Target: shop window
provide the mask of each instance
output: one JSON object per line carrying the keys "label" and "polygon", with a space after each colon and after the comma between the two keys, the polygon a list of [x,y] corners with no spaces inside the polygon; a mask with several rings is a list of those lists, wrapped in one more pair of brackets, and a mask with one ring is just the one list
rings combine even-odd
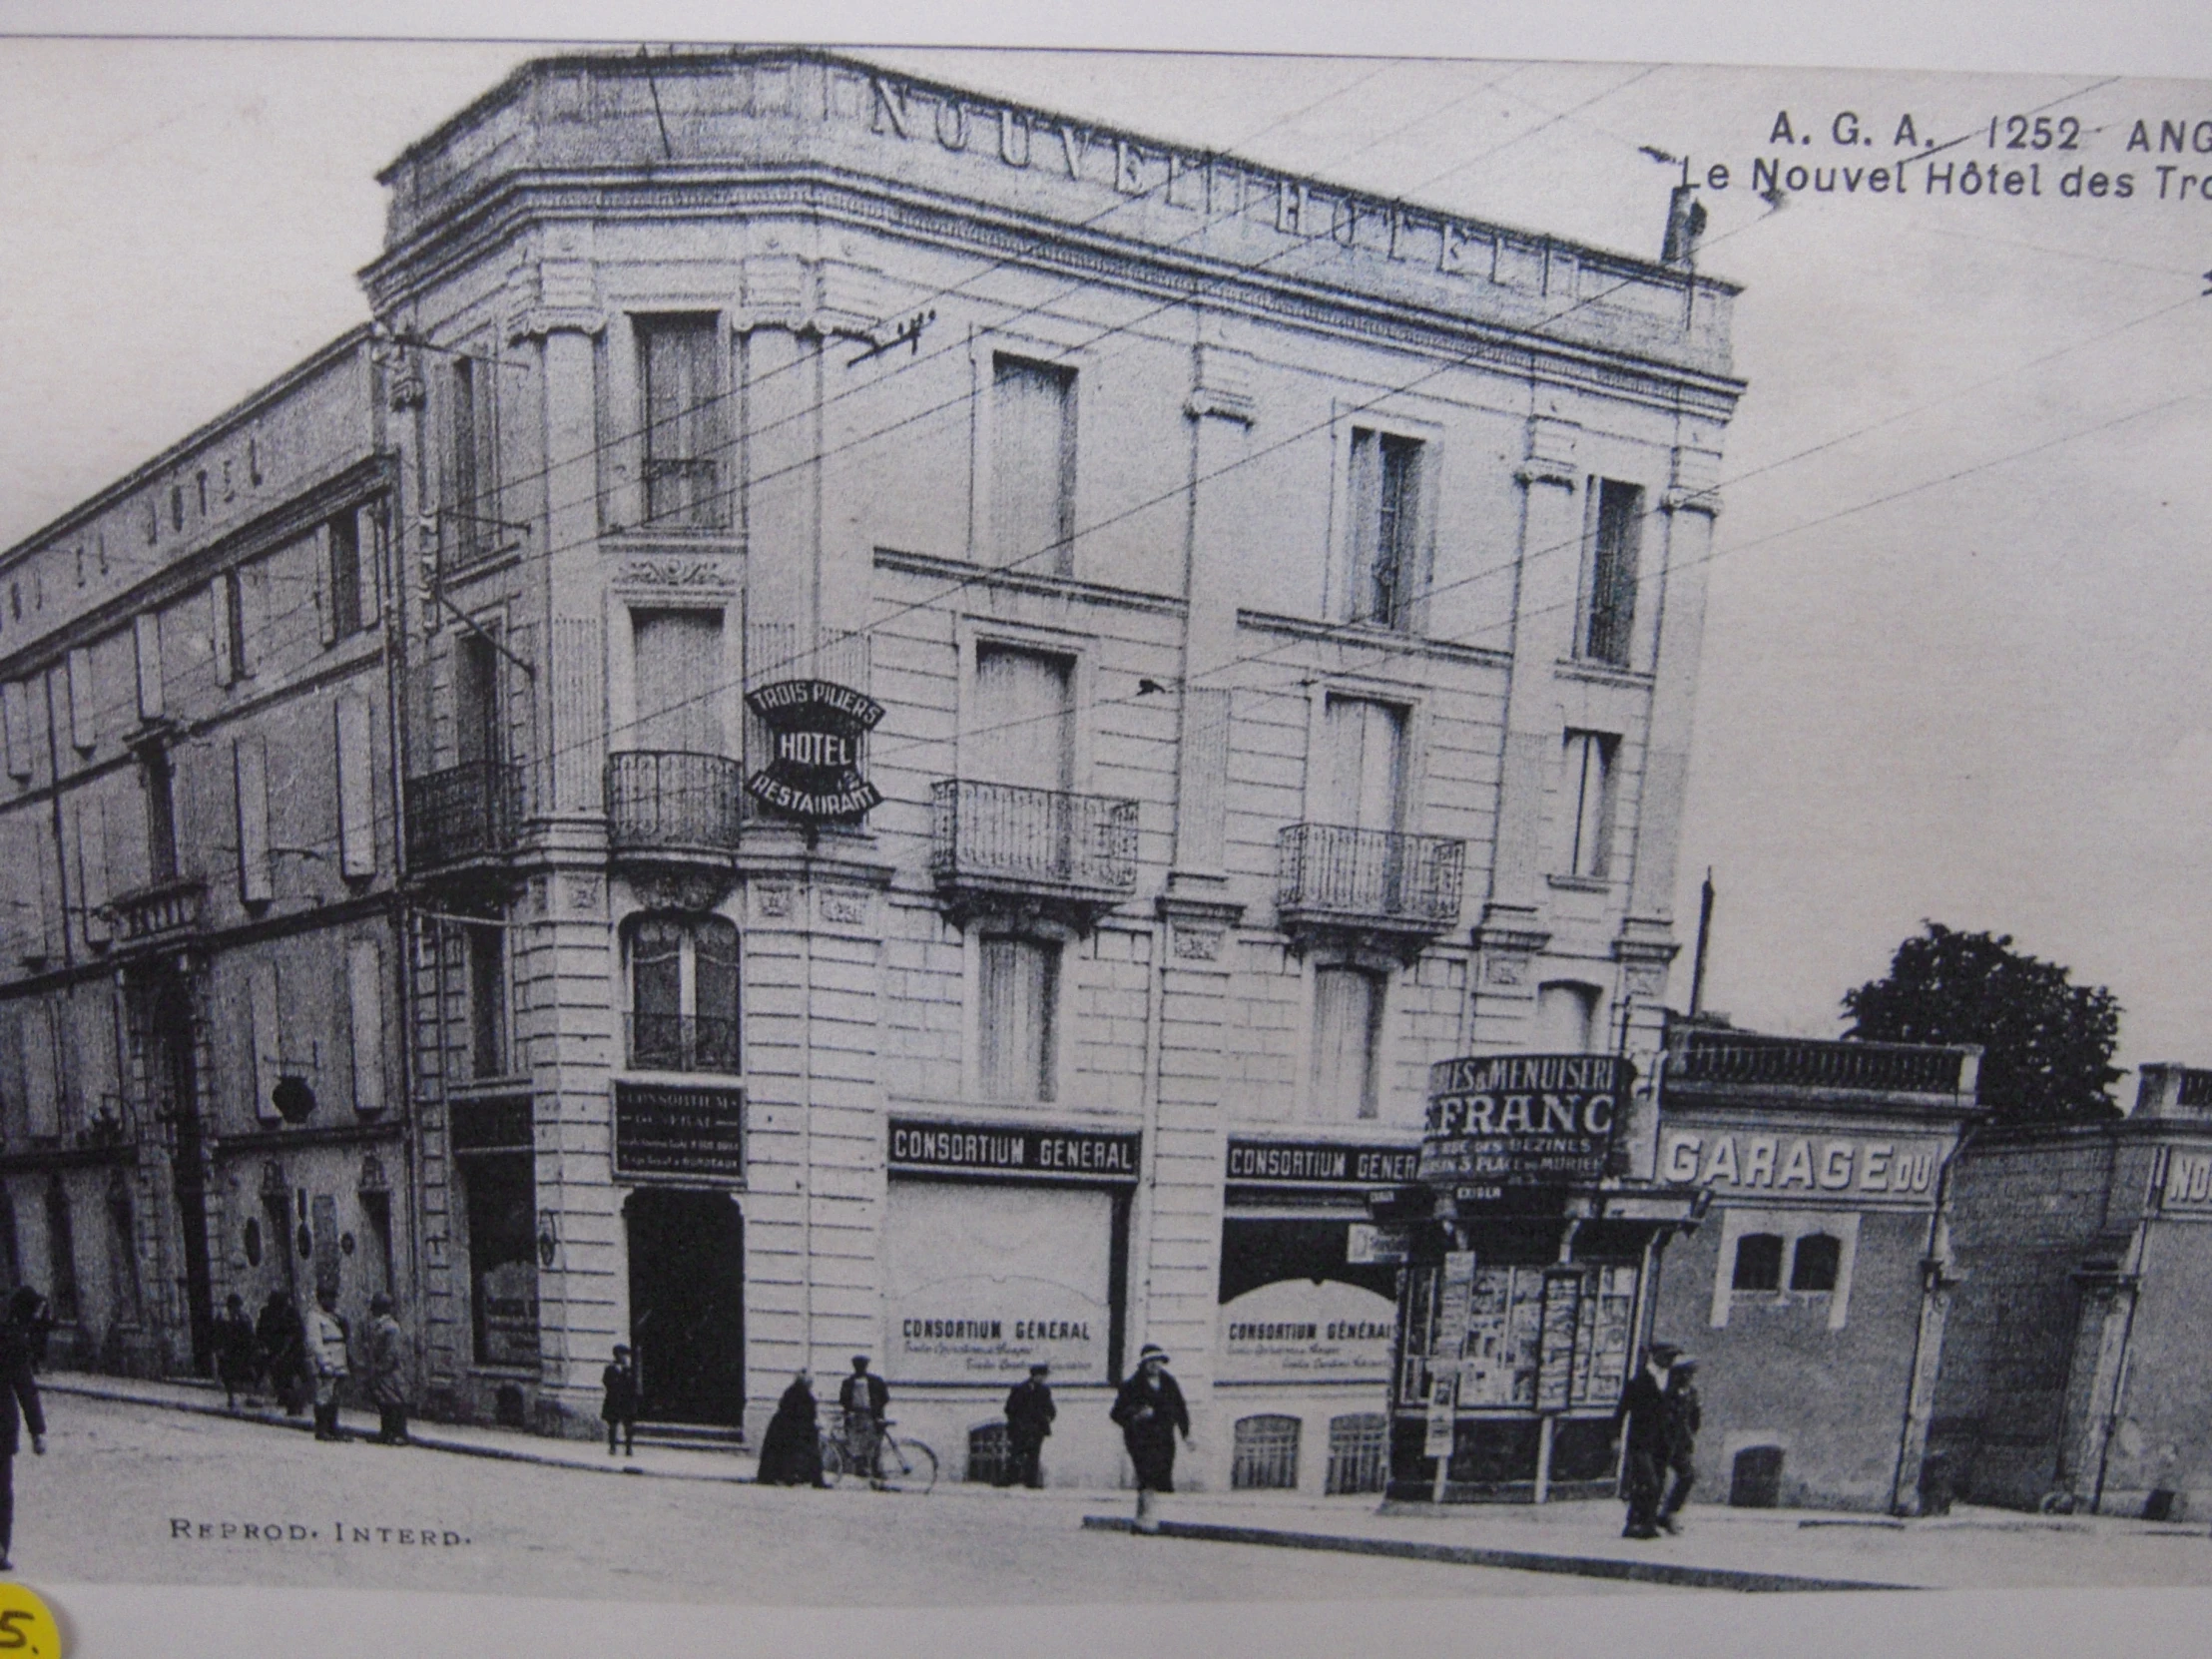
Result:
{"label": "shop window", "polygon": [[1842,1251],[1841,1239],[1823,1233],[1814,1233],[1799,1237],[1794,1248],[1789,1288],[1794,1292],[1831,1293],[1837,1289]]}
{"label": "shop window", "polygon": [[1071,575],[1075,463],[1075,371],[1071,368],[998,353],[992,358],[992,517],[997,563],[1029,572],[1058,575]]}
{"label": "shop window", "polygon": [[1297,1489],[1301,1419],[1287,1414],[1262,1414],[1240,1418],[1234,1426],[1232,1489]]}
{"label": "shop window", "polygon": [[1780,1289],[1784,1241],[1779,1235],[1762,1233],[1740,1235],[1737,1241],[1731,1287],[1738,1292],[1775,1292]]}
{"label": "shop window", "polygon": [[50,1290],[49,1296],[54,1318],[64,1324],[74,1323],[81,1317],[71,1207],[67,1189],[57,1177],[47,1187],[45,1202]]}
{"label": "shop window", "polygon": [[1548,1053],[1586,1053],[1599,1051],[1598,1011],[1601,994],[1597,987],[1580,982],[1552,981],[1539,986],[1537,1002],[1537,1051]]}
{"label": "shop window", "polygon": [[473,1077],[480,1079],[503,1076],[509,1068],[507,981],[504,928],[496,924],[477,924],[465,929],[469,1000],[470,1045]]}
{"label": "shop window", "polygon": [[728,492],[721,486],[723,411],[720,384],[720,331],[714,315],[641,319],[638,324],[640,378],[644,411],[643,477],[646,522],[659,529],[720,530],[729,523]]}
{"label": "shop window", "polygon": [[1565,734],[1562,803],[1569,817],[1566,875],[1587,880],[1606,880],[1611,874],[1611,846],[1614,813],[1614,764],[1618,741],[1613,735],[1571,730]]}
{"label": "shop window", "polygon": [[979,941],[978,1081],[987,1099],[1049,1102],[1056,1097],[1057,1023],[1062,947],[1058,942],[1018,936],[997,936]]}
{"label": "shop window", "polygon": [[480,1365],[536,1367],[539,1357],[534,1177],[529,1153],[471,1157],[463,1163],[474,1357]]}
{"label": "shop window", "polygon": [[1351,1413],[1331,1418],[1326,1493],[1334,1495],[1382,1492],[1385,1486],[1387,1455],[1388,1417],[1382,1413]]}
{"label": "shop window", "polygon": [[1380,1053],[1386,982],[1384,974],[1356,966],[1336,965],[1316,968],[1311,1073],[1311,1115],[1322,1120],[1377,1119],[1380,1105]]}
{"label": "shop window", "polygon": [[1367,429],[1354,429],[1351,450],[1351,619],[1397,630],[1407,626],[1418,576],[1419,502],[1424,445],[1417,439]]}
{"label": "shop window", "polygon": [[1592,480],[1580,654],[1593,661],[1615,666],[1628,666],[1635,609],[1643,491],[1636,486],[1609,479]]}
{"label": "shop window", "polygon": [[627,945],[631,998],[630,1065],[642,1069],[735,1073],[739,1071],[739,942],[737,927],[725,917],[654,914],[638,918],[629,927]]}

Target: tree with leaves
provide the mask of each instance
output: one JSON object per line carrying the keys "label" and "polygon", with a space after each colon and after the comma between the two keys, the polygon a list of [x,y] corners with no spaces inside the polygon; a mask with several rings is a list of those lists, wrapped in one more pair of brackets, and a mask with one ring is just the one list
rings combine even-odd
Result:
{"label": "tree with leaves", "polygon": [[1900,943],[1887,976],[1846,992],[1842,1006],[1854,1022],[1846,1036],[1871,1041],[1982,1045],[1978,1096],[1998,1122],[2055,1122],[2106,1119],[2121,1115],[2109,1090],[2122,1074],[2110,1063],[2118,1038],[2120,1006],[2107,988],[2073,985],[2067,968],[2016,950],[2010,935],[1959,931],[1924,920],[1924,931]]}

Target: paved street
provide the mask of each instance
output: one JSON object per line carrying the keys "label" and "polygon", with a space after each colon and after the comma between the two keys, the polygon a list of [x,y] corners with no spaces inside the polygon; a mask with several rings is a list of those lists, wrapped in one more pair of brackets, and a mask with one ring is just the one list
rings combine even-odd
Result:
{"label": "paved street", "polygon": [[331,1446],[268,1425],[55,1393],[49,1456],[18,1459],[17,1559],[28,1577],[205,1584],[241,1583],[790,1604],[850,1605],[1460,1597],[1470,1595],[1590,1595],[1614,1588],[1586,1579],[1454,1565],[1084,1532],[1079,1518],[1100,1500],[943,1486],[926,1498],[843,1490],[822,1492],[589,1472],[360,1442]]}

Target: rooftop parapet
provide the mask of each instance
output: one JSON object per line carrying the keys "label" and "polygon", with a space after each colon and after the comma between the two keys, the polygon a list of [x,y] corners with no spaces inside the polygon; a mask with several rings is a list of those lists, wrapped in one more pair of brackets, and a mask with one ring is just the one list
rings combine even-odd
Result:
{"label": "rooftop parapet", "polygon": [[1669,1093],[1785,1095],[1808,1098],[1846,1096],[1975,1106],[1981,1048],[1971,1045],[1927,1045],[1777,1036],[1702,1025],[1677,1024],[1669,1031],[1665,1087]]}

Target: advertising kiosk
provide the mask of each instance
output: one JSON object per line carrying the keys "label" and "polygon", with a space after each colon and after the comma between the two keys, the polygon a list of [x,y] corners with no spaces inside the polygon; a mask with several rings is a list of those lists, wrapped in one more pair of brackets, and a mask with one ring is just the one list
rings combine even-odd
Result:
{"label": "advertising kiosk", "polygon": [[1378,1248],[1404,1261],[1390,1386],[1389,1502],[1530,1501],[1612,1494],[1616,1467],[1609,1420],[1649,1333],[1658,1254],[1671,1234],[1698,1219],[1701,1197],[1629,1179],[1628,1125],[1649,1123],[1634,1094],[1636,1067],[1625,1057],[1581,1053],[1465,1057],[1432,1066],[1422,1144],[1414,1182],[1373,1196]]}

